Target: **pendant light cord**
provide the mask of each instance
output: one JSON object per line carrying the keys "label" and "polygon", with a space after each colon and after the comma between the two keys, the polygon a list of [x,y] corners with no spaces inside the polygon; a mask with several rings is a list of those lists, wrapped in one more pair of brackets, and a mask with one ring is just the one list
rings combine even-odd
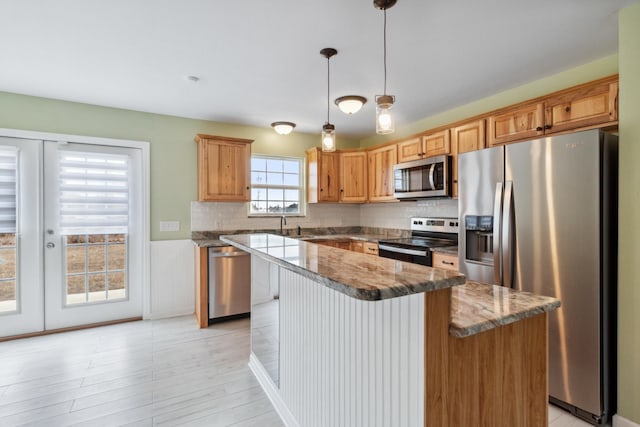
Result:
{"label": "pendant light cord", "polygon": [[329,63],[330,57],[327,57],[327,123],[326,121],[327,125],[329,122],[330,102],[330,72]]}
{"label": "pendant light cord", "polygon": [[384,72],[384,90],[383,94],[386,95],[387,71],[387,48],[386,50],[387,44],[386,38],[387,32],[387,12],[386,7],[383,12],[384,12],[384,24],[383,29],[384,27],[383,36],[383,50]]}

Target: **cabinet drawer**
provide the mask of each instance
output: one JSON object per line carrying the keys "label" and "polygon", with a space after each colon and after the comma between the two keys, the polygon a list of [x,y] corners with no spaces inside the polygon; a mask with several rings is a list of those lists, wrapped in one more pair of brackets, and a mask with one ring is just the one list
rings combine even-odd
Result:
{"label": "cabinet drawer", "polygon": [[434,252],[432,260],[433,262],[433,267],[435,268],[448,269],[446,270],[458,271],[458,258],[457,256],[445,254]]}
{"label": "cabinet drawer", "polygon": [[365,242],[363,246],[363,252],[367,254],[378,256],[378,245],[377,243]]}

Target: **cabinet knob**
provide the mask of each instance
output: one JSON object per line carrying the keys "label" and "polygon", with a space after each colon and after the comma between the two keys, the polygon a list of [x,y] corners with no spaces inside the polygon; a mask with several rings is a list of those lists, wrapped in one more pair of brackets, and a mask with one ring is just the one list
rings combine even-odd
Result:
{"label": "cabinet knob", "polygon": [[323,189],[321,187],[320,192],[323,192]]}
{"label": "cabinet knob", "polygon": [[571,111],[571,107],[569,106],[568,105],[565,109],[565,112],[569,112]]}
{"label": "cabinet knob", "polygon": [[249,190],[250,188],[250,186],[248,186],[247,185],[246,190]]}
{"label": "cabinet knob", "polygon": [[543,127],[539,126],[536,128],[536,132],[537,131],[539,132],[543,130]]}
{"label": "cabinet knob", "polygon": [[543,128],[547,129],[547,130],[552,128],[552,125],[548,124]]}
{"label": "cabinet knob", "polygon": [[442,259],[442,263],[446,265],[450,265],[453,266],[454,264],[454,262],[450,262],[443,260]]}
{"label": "cabinet knob", "polygon": [[340,189],[341,194],[343,192],[345,191],[342,189]]}

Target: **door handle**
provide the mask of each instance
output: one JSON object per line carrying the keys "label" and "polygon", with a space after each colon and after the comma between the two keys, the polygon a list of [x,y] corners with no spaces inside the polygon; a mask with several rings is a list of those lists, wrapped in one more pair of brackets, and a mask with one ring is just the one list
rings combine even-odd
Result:
{"label": "door handle", "polygon": [[501,212],[503,197],[503,182],[498,182],[495,189],[494,206],[493,235],[493,247],[494,269],[494,282],[498,285],[502,285],[502,274],[500,250],[500,235],[502,219]]}
{"label": "door handle", "polygon": [[504,287],[513,287],[513,275],[512,273],[514,260],[513,257],[513,252],[515,249],[513,246],[514,241],[513,236],[513,224],[515,221],[515,216],[513,208],[513,182],[508,180],[505,184],[505,189],[502,218],[502,244],[503,282]]}
{"label": "door handle", "polygon": [[52,242],[47,242],[46,245],[47,248],[50,249],[54,248],[55,246],[56,245]]}

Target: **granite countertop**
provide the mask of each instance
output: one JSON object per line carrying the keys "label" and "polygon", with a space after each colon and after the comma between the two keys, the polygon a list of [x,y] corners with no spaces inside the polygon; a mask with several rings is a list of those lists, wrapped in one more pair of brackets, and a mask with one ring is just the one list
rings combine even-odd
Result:
{"label": "granite countertop", "polygon": [[431,248],[431,251],[435,253],[441,253],[443,254],[457,256],[458,254],[458,246],[448,246],[444,247],[435,247]]}
{"label": "granite countertop", "polygon": [[510,288],[468,281],[463,285],[452,288],[452,298],[450,334],[457,337],[467,337],[500,326],[505,325],[546,312],[552,311],[560,306],[560,301],[554,298],[536,295],[526,292],[517,291]]}
{"label": "granite countertop", "polygon": [[[304,235],[295,235],[283,236],[290,238],[300,240],[355,240],[376,243],[380,240],[388,238],[388,236],[377,234],[330,234]],[[218,239],[191,239],[195,246],[202,247],[212,247],[227,246],[230,244]]]}
{"label": "granite countertop", "polygon": [[224,242],[218,239],[193,239],[192,241],[196,247],[216,247],[229,246],[229,243]]}
{"label": "granite countertop", "polygon": [[447,288],[463,284],[466,278],[456,272],[431,268],[419,265],[355,252],[271,234],[239,234],[223,236],[220,239],[248,252],[262,256],[281,266],[354,298],[373,301]]}

